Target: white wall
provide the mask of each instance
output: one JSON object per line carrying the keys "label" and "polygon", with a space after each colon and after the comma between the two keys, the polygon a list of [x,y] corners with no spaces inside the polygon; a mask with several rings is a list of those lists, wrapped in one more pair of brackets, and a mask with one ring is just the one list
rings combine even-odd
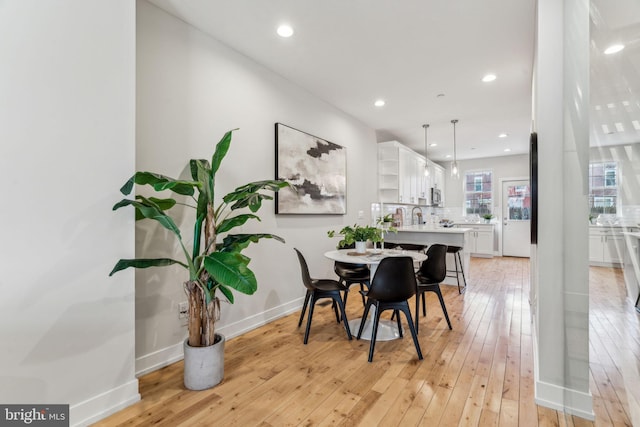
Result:
{"label": "white wall", "polygon": [[0,249],[0,403],[70,404],[72,425],[97,418],[139,399],[134,370],[134,275],[128,272],[109,279],[108,273],[118,258],[134,254],[133,216],[113,213],[110,208],[118,198],[118,186],[134,169],[135,6],[128,0],[70,0],[50,2],[31,0],[0,1],[0,55],[3,64],[0,68],[0,179],[3,184],[2,235]]}
{"label": "white wall", "polygon": [[464,205],[464,177],[466,172],[482,170],[492,170],[492,182],[494,208],[493,212],[497,219],[494,228],[494,252],[500,255],[502,251],[502,212],[501,199],[502,195],[501,180],[509,178],[529,178],[529,155],[524,155],[518,155],[462,160],[458,161],[460,172],[460,179],[451,179],[450,164],[443,165],[446,169],[445,173],[446,179],[446,205],[445,209],[438,209],[438,214],[453,220],[465,216]]}
{"label": "white wall", "polygon": [[[226,46],[145,1],[138,3],[137,42],[137,169],[155,171],[176,177],[185,173],[184,168],[190,158],[210,158],[215,144],[225,131],[237,127],[230,150],[218,176],[218,195],[223,194],[249,181],[275,177],[274,123],[279,122],[347,147],[347,215],[323,216],[317,215],[275,216],[273,202],[268,202],[259,213],[263,221],[245,226],[245,231],[272,232],[286,239],[286,244],[270,241],[263,241],[244,252],[252,258],[251,267],[258,278],[258,292],[251,296],[237,294],[234,306],[223,304],[218,330],[230,337],[300,308],[304,292],[293,247],[301,249],[308,259],[312,275],[333,277],[332,263],[321,255],[335,246],[337,239],[326,238],[326,232],[357,221],[357,213],[362,209],[368,222],[371,202],[375,201],[377,161],[374,131]],[[186,299],[181,287],[186,277],[184,270],[178,268],[141,270],[136,275],[136,345],[137,371],[145,372],[181,357],[181,346],[187,330],[177,319],[177,303]],[[137,256],[172,256],[174,244],[169,235],[152,224],[142,221],[136,228]],[[183,231],[190,236],[191,211],[184,212]]]}
{"label": "white wall", "polygon": [[587,179],[589,156],[589,104],[589,0],[539,0],[537,12],[537,32],[534,121],[534,129],[538,134],[539,198],[538,245],[533,256],[537,272],[531,287],[537,289],[534,325],[534,353],[535,397],[537,403],[587,418],[593,418],[592,402],[589,385],[588,221],[575,218],[588,218]]}

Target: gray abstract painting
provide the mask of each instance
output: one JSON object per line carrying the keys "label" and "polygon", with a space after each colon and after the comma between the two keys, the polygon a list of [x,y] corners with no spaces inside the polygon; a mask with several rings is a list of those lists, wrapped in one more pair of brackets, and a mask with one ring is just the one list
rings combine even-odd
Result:
{"label": "gray abstract painting", "polygon": [[276,178],[289,182],[294,189],[287,188],[276,193],[276,214],[346,214],[346,149],[341,146],[290,127],[276,122]]}

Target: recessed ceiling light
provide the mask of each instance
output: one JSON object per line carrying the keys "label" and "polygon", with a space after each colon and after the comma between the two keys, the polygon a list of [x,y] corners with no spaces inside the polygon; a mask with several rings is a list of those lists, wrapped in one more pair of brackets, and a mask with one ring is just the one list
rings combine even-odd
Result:
{"label": "recessed ceiling light", "polygon": [[483,82],[491,82],[495,80],[497,78],[495,74],[486,74],[482,79]]}
{"label": "recessed ceiling light", "polygon": [[451,158],[451,156],[452,155],[448,154],[444,157],[449,158]]}
{"label": "recessed ceiling light", "polygon": [[445,96],[445,95],[444,93],[440,93],[436,95],[438,96],[436,97],[440,98]]}
{"label": "recessed ceiling light", "polygon": [[639,130],[640,132],[640,122],[638,120],[634,120],[633,119],[632,124],[635,130]]}
{"label": "recessed ceiling light", "polygon": [[294,32],[291,26],[285,24],[281,25],[277,28],[277,34],[282,37],[287,38],[292,36]]}
{"label": "recessed ceiling light", "polygon": [[608,55],[611,54],[613,54],[619,52],[623,50],[625,46],[621,44],[614,44],[605,49],[604,53]]}
{"label": "recessed ceiling light", "polygon": [[620,132],[624,132],[624,127],[622,123],[618,122],[617,122],[614,124],[617,131]]}
{"label": "recessed ceiling light", "polygon": [[510,148],[506,148],[505,147],[504,152],[509,152],[512,150]]}
{"label": "recessed ceiling light", "polygon": [[428,146],[433,147],[435,147],[439,144],[435,143],[432,143]]}
{"label": "recessed ceiling light", "polygon": [[381,99],[379,99],[375,101],[374,105],[377,107],[381,107],[385,105],[385,101]]}
{"label": "recessed ceiling light", "polygon": [[509,135],[506,133],[501,133],[497,136],[500,138],[505,138]]}

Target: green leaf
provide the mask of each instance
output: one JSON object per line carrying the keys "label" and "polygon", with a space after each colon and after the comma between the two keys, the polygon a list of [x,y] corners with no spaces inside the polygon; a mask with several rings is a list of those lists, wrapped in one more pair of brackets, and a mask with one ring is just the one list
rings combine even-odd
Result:
{"label": "green leaf", "polygon": [[250,295],[254,293],[257,289],[257,282],[254,274],[247,266],[250,260],[248,257],[236,252],[215,252],[208,255],[204,258],[204,266],[206,270],[216,282],[230,287],[240,292]]}
{"label": "green leaf", "polygon": [[130,267],[135,268],[139,268],[160,267],[178,264],[188,269],[187,265],[181,262],[172,259],[166,258],[159,258],[155,259],[120,259],[109,274],[111,276],[118,271],[123,270]]}
{"label": "green leaf", "polygon": [[195,262],[200,253],[201,240],[202,232],[201,230],[204,218],[201,214],[196,220],[194,227],[194,239],[192,253],[192,260]]}
{"label": "green leaf", "polygon": [[234,297],[232,291],[231,293],[231,289],[226,286],[219,284],[218,283],[218,287],[217,287],[229,302],[229,303],[233,304],[234,302]]}
{"label": "green leaf", "polygon": [[224,196],[223,200],[227,203],[245,198],[249,195],[264,189],[265,190],[276,192],[282,188],[290,186],[289,182],[278,180],[265,180],[248,183],[242,186],[238,187],[232,192]]}
{"label": "green leaf", "polygon": [[251,214],[242,214],[235,217],[229,218],[226,219],[219,224],[216,231],[220,233],[226,232],[236,227],[244,224],[247,220],[252,219],[256,219],[260,222],[260,218],[258,216]]}
{"label": "green leaf", "polygon": [[277,235],[261,233],[262,234],[239,234],[227,235],[223,240],[222,246],[219,250],[226,252],[239,252],[245,248],[251,243],[257,243],[261,239],[268,238],[272,238],[285,244],[285,240]]}
{"label": "green leaf", "polygon": [[230,146],[232,136],[232,132],[237,129],[227,131],[219,142],[217,143],[215,151],[212,157],[211,166],[211,177],[215,176],[220,166],[223,159],[226,155]]}
{"label": "green leaf", "polygon": [[190,167],[191,173],[194,179],[201,184],[199,188],[200,192],[198,199],[197,215],[206,214],[206,206],[213,203],[214,193],[213,183],[210,165],[208,161],[203,159],[192,159],[190,162]]}
{"label": "green leaf", "polygon": [[179,229],[171,217],[167,215],[153,202],[141,196],[136,196],[141,201],[136,201],[128,199],[124,199],[114,205],[113,210],[117,210],[121,207],[130,205],[134,206],[137,212],[144,218],[152,219],[157,221],[165,228],[175,233],[178,237],[182,237]]}
{"label": "green leaf", "polygon": [[159,174],[150,172],[136,172],[120,189],[121,193],[127,195],[131,193],[134,184],[145,185],[150,185],[157,191],[170,190],[178,194],[192,196],[194,193],[194,187],[200,185],[196,182],[190,181],[179,180]]}

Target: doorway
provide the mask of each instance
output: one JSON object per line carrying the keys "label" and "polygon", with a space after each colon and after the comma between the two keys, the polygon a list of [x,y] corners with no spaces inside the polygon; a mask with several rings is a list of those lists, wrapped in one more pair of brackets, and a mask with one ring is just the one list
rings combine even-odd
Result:
{"label": "doorway", "polygon": [[503,256],[523,257],[530,257],[530,243],[531,198],[530,183],[528,179],[502,180],[502,252]]}

